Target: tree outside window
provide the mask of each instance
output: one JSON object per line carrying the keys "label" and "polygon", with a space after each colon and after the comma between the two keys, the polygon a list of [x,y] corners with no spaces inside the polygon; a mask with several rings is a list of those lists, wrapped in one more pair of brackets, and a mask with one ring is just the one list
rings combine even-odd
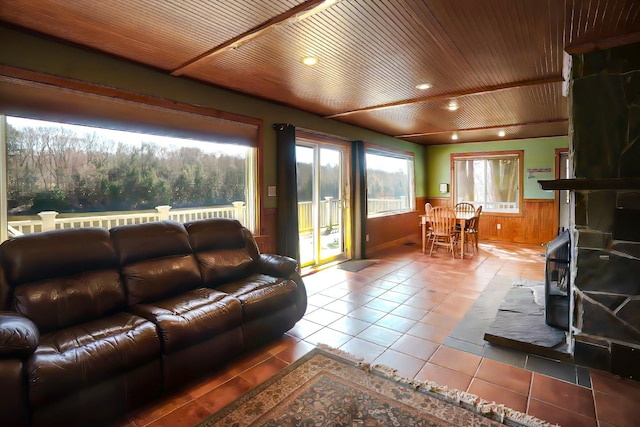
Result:
{"label": "tree outside window", "polygon": [[365,158],[366,166],[367,198],[368,217],[394,214],[413,211],[415,203],[414,196],[415,192],[414,185],[414,169],[413,156],[405,154],[377,149],[367,149]]}
{"label": "tree outside window", "polygon": [[72,125],[11,117],[6,117],[7,174],[7,207],[10,220],[35,215],[43,211],[54,211],[63,214],[150,210],[162,205],[170,205],[173,209],[230,205],[234,202],[249,202],[254,198],[250,193],[255,186],[248,181],[252,148],[237,145]]}

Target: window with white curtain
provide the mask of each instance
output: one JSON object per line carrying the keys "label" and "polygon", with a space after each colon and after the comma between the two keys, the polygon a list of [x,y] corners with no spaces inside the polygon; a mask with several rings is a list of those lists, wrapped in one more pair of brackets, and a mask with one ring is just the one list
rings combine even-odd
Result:
{"label": "window with white curtain", "polygon": [[482,206],[484,212],[515,214],[520,213],[522,196],[522,151],[514,152],[491,153],[490,155],[480,153],[474,154],[469,153],[452,155],[454,190],[454,204],[465,202],[472,203],[476,208]]}

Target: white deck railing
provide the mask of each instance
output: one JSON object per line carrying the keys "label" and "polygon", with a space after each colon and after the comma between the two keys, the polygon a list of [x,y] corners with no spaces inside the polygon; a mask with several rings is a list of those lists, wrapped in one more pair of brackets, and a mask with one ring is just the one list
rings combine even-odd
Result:
{"label": "white deck railing", "polygon": [[[341,207],[342,201],[339,199],[334,199],[331,197],[327,197],[322,201],[320,202],[319,219],[319,225],[321,229],[337,227],[341,224]],[[306,202],[298,202],[298,227],[300,232],[307,232],[313,230],[313,202],[310,201]]]}
{"label": "white deck railing", "polygon": [[94,215],[73,216],[58,218],[58,212],[52,211],[39,212],[40,219],[9,221],[8,225],[11,237],[22,234],[27,234],[58,229],[90,227],[99,227],[108,229],[121,225],[138,224],[162,220],[172,220],[182,222],[186,222],[200,219],[219,218],[238,219],[242,224],[246,224],[246,208],[244,202],[233,202],[232,206],[224,206],[205,208],[183,209],[171,210],[171,206],[156,206],[156,211],[105,215],[98,213]]}
{"label": "white deck railing", "polygon": [[[19,235],[66,228],[99,227],[109,229],[117,226],[150,222],[162,220],[171,220],[182,222],[213,218],[226,218],[237,219],[245,226],[247,218],[245,202],[233,202],[231,206],[222,206],[185,209],[174,209],[170,206],[158,206],[155,211],[114,214],[104,214],[98,213],[91,215],[58,217],[58,212],[52,211],[39,212],[39,219],[8,221],[10,238]],[[342,200],[327,197],[320,202],[319,223],[321,229],[339,227],[342,220]],[[313,228],[313,202],[299,202],[298,207],[299,232],[310,232]],[[369,208],[376,211],[395,210],[405,207],[406,199],[369,199],[368,204]]]}
{"label": "white deck railing", "polygon": [[404,210],[409,208],[409,203],[407,197],[400,197],[396,198],[367,198],[367,211],[369,215],[374,214],[379,214],[387,212],[391,212]]}

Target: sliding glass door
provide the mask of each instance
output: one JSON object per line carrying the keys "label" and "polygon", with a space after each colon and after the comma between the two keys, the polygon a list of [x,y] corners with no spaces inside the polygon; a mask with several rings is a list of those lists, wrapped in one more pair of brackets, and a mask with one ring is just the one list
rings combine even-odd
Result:
{"label": "sliding glass door", "polygon": [[296,146],[298,190],[298,212],[301,262],[303,267],[322,264],[345,256],[349,244],[345,234],[348,202],[347,197],[346,162],[347,152],[346,148],[336,145],[322,144],[299,139]]}

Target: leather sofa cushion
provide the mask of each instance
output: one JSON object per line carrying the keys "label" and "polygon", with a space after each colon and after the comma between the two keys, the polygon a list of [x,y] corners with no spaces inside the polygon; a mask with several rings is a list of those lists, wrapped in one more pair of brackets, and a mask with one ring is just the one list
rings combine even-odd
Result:
{"label": "leather sofa cushion", "polygon": [[41,336],[40,344],[26,365],[27,378],[29,385],[29,397],[32,407],[42,406],[59,398],[138,367],[160,357],[160,343],[155,325],[147,320],[129,313],[120,312],[111,316],[65,329]]}
{"label": "leather sofa cushion", "polygon": [[254,274],[245,279],[219,286],[217,289],[237,298],[242,302],[244,318],[245,322],[258,318],[277,311],[289,306],[295,305],[297,298],[297,284],[292,280],[280,278],[259,274]]}
{"label": "leather sofa cushion", "polygon": [[161,221],[142,224],[115,227],[110,230],[112,239],[122,265],[123,280],[128,292],[128,305],[134,305],[140,303],[146,303],[176,295],[182,292],[202,287],[202,277],[196,260],[191,248],[188,234],[183,224],[172,221]]}
{"label": "leather sofa cushion", "polygon": [[41,233],[36,233],[23,236],[3,242],[3,249],[0,253],[0,264],[10,285],[15,286],[20,284],[73,275],[90,270],[99,270],[118,269],[118,260],[107,230],[99,228],[84,228],[82,229],[64,229]]}
{"label": "leather sofa cushion", "polygon": [[255,262],[246,249],[228,249],[224,250],[217,250],[202,252],[196,254],[205,285],[214,287],[220,284],[241,279],[250,275],[254,270]]}
{"label": "leather sofa cushion", "polygon": [[2,311],[0,314],[0,359],[7,358],[18,358],[22,359],[30,356],[38,346],[40,334],[36,326],[31,320],[12,312]]}
{"label": "leather sofa cushion", "polygon": [[41,334],[97,319],[125,308],[125,290],[117,270],[103,270],[101,271],[88,271],[71,276],[59,277],[21,285],[15,288],[13,298],[12,309],[30,319],[36,324]]}
{"label": "leather sofa cushion", "polygon": [[144,260],[172,256],[180,256],[192,253],[188,235],[183,224],[172,221],[161,221],[141,224],[119,226],[111,229],[110,233],[119,257],[121,265],[125,265]]}
{"label": "leather sofa cushion", "polygon": [[128,292],[127,298],[130,305],[145,303],[194,289],[202,286],[202,277],[197,263],[194,256],[190,254],[188,255],[174,256],[140,261],[123,267],[122,272],[123,279]]}
{"label": "leather sofa cushion", "polygon": [[247,245],[243,232],[244,228],[239,221],[230,219],[217,219],[200,220],[191,222],[185,224],[193,248],[195,252],[222,249],[236,249],[243,248]]}
{"label": "leather sofa cushion", "polygon": [[157,325],[160,332],[163,346],[163,353],[168,354],[201,342],[241,325],[242,321],[242,307],[240,301],[221,292],[206,288],[199,288],[173,297],[147,304],[138,304],[130,308],[132,312],[152,321]]}

